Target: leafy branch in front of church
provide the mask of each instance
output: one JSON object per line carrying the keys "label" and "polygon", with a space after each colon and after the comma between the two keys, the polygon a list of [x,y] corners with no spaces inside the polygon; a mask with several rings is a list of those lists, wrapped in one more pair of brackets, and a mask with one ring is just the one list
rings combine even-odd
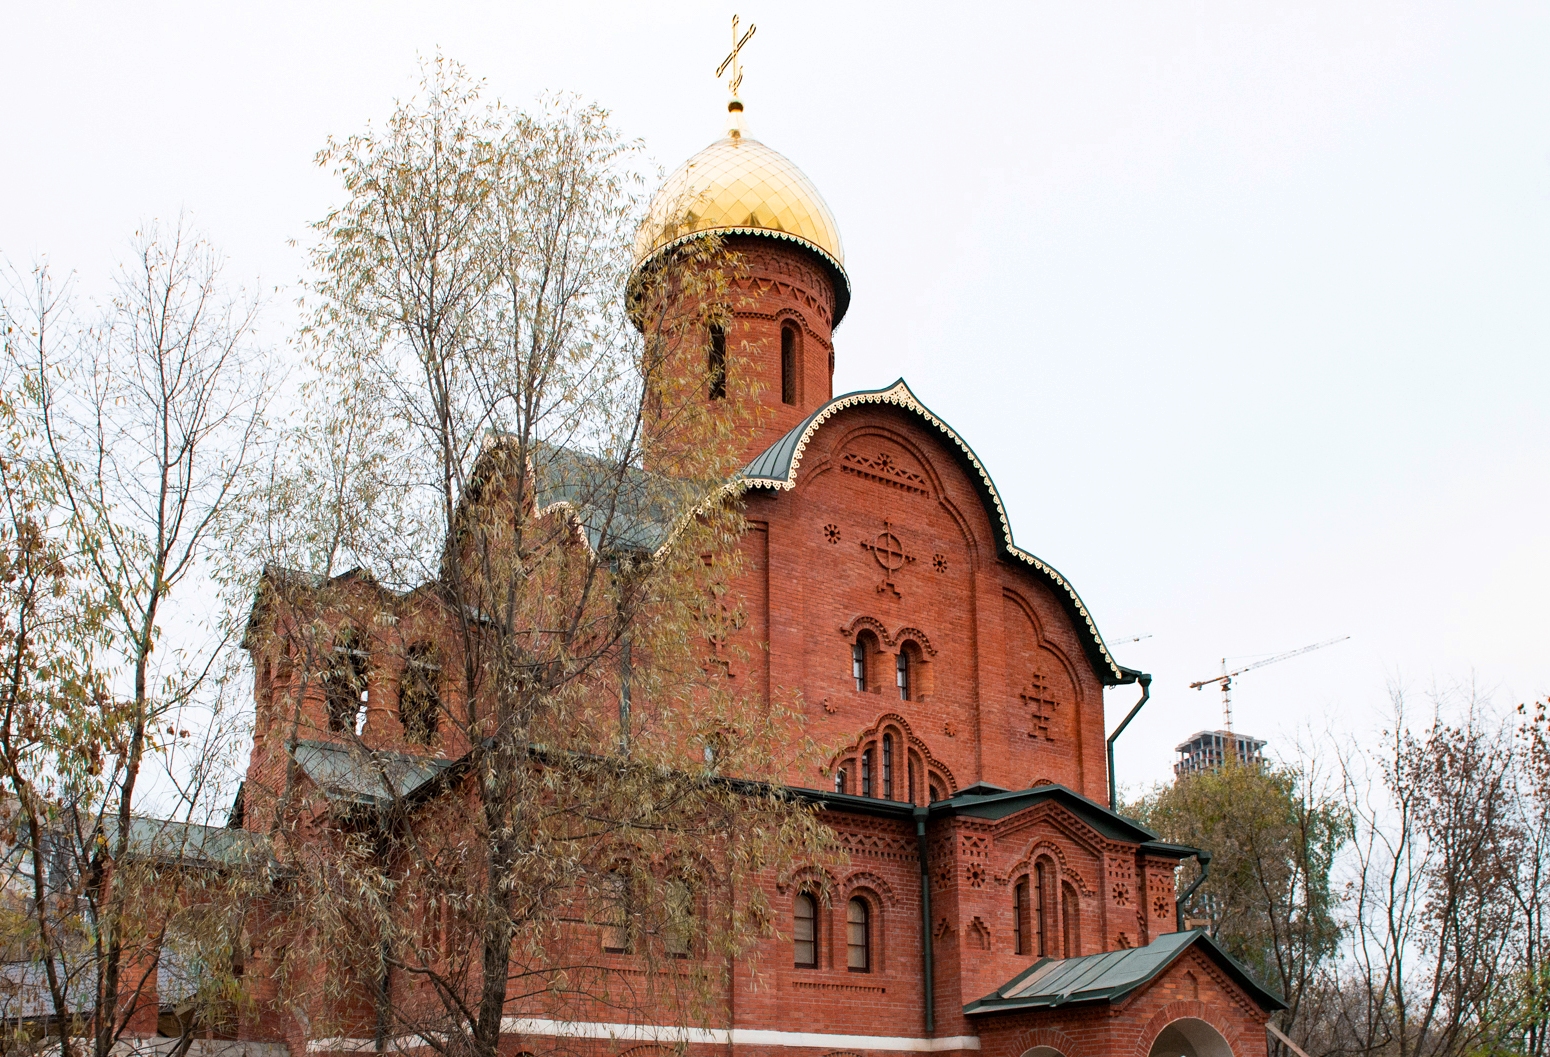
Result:
{"label": "leafy branch in front of church", "polygon": [[[834,856],[833,840],[810,806],[781,792],[777,779],[812,749],[793,710],[755,684],[736,581],[746,561],[730,453],[753,418],[753,393],[737,384],[737,349],[718,367],[727,398],[708,401],[710,325],[725,319],[736,260],[709,237],[637,269],[632,247],[644,206],[636,146],[621,141],[599,109],[560,99],[529,113],[486,102],[455,63],[431,62],[419,97],[400,105],[384,127],[329,144],[318,158],[343,181],[346,201],[316,226],[307,419],[288,437],[255,525],[265,526],[254,552],[267,569],[248,640],[259,670],[258,752],[282,761],[246,788],[248,826],[263,817],[288,878],[265,946],[280,951],[281,996],[312,1031],[491,1057],[528,1016],[722,1025],[729,973],[774,926],[763,895],[770,882]],[[564,1039],[527,1039],[525,1050],[564,1046]]]}
{"label": "leafy branch in front of church", "polygon": [[[1237,958],[1277,987],[1289,1004],[1281,1025],[1299,1046],[1312,1055],[1534,1055],[1550,1054],[1550,922],[1545,911],[1550,902],[1550,725],[1544,703],[1505,719],[1472,697],[1440,699],[1423,723],[1415,724],[1397,692],[1387,737],[1368,746],[1340,742],[1291,766],[1240,767],[1185,776],[1126,808],[1167,839],[1212,850],[1209,873],[1186,911],[1188,922],[1206,928]],[[1317,780],[1320,757],[1337,761],[1333,783]],[[1199,875],[1196,869],[1179,877],[1181,891]]]}
{"label": "leafy branch in front of church", "polygon": [[265,427],[266,357],[251,336],[255,302],[224,287],[217,253],[181,222],[174,230],[152,226],[139,236],[108,304],[80,313],[67,283],[56,288],[45,266],[12,280],[4,302],[3,410],[10,454],[4,468],[6,593],[3,616],[7,679],[0,719],[0,770],[5,784],[6,946],[13,956],[7,1017],[19,1042],[48,1030],[66,1053],[107,1054],[170,998],[186,1044],[235,1006],[239,897],[250,873],[242,841],[205,842],[203,821],[224,809],[241,722],[233,676],[229,610],[210,598],[209,585],[235,581],[235,569],[220,542],[226,519],[250,484]]}

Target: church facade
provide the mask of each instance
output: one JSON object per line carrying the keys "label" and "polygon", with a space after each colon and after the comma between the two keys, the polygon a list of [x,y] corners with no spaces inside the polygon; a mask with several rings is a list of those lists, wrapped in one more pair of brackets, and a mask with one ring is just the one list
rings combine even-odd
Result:
{"label": "church facade", "polygon": [[[749,444],[739,484],[748,525],[744,594],[752,643],[736,675],[757,693],[797,696],[817,737],[846,746],[825,770],[788,775],[789,785],[820,802],[849,859],[817,898],[798,882],[768,894],[784,921],[754,970],[733,972],[730,1022],[704,1035],[674,1036],[659,1025],[523,1026],[599,1039],[600,1055],[675,1041],[690,1051],[756,1057],[884,1057],[925,1052],[1006,1057],[1265,1054],[1265,1022],[1281,1004],[1199,931],[1183,931],[1175,896],[1176,870],[1196,850],[1169,844],[1109,809],[1103,691],[1141,677],[1114,659],[1076,590],[1057,570],[1017,545],[993,478],[962,435],[930,411],[902,379],[869,391],[834,395],[835,333],[851,296],[837,225],[815,187],[790,161],[751,137],[734,101],[728,135],[685,163],[661,189],[657,218],[669,203],[694,202],[691,224],[643,230],[639,263],[712,230],[742,259],[726,340],[751,351],[769,423]],[[254,750],[250,784],[274,784],[277,766],[311,771],[326,756],[324,731],[303,761]],[[287,1025],[292,1049],[308,1042]]]}

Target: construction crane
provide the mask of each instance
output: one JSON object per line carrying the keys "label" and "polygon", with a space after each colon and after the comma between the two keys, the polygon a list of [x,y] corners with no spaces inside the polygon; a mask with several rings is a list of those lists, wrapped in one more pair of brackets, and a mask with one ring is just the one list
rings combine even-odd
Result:
{"label": "construction crane", "polygon": [[1233,678],[1249,671],[1305,654],[1347,640],[1351,636],[1347,635],[1330,639],[1263,659],[1249,664],[1232,671],[1227,670],[1226,657],[1222,661],[1222,673],[1212,678],[1193,682],[1188,686],[1198,690],[1208,685],[1220,684],[1223,695],[1224,729],[1230,735],[1232,731],[1231,691]]}

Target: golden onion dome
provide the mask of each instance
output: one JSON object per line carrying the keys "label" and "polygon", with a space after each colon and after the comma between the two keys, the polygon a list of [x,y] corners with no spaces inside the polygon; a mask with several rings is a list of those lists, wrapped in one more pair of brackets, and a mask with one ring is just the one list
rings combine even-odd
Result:
{"label": "golden onion dome", "polygon": [[694,155],[668,177],[655,196],[634,245],[637,267],[667,249],[709,232],[770,237],[792,241],[816,253],[834,274],[836,299],[835,325],[844,314],[850,298],[849,281],[843,266],[843,248],[838,227],[826,203],[811,180],[788,158],[748,135],[740,101],[730,103],[727,135]]}

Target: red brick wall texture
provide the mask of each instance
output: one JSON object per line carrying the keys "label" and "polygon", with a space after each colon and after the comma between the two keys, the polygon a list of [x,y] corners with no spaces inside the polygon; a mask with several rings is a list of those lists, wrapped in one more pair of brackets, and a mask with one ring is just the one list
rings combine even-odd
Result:
{"label": "red brick wall texture", "polygon": [[[1056,782],[1102,805],[1107,799],[1103,689],[1114,674],[1097,669],[1089,632],[1052,576],[1004,554],[1001,525],[975,469],[944,429],[917,409],[864,401],[831,414],[806,440],[789,487],[752,489],[746,496],[750,554],[744,587],[752,648],[743,675],[766,693],[799,698],[817,738],[840,747],[829,770],[789,774],[792,785],[832,790],[843,768],[842,792],[863,794],[863,770],[870,770],[871,796],[883,797],[882,746],[889,738],[891,799],[922,804],[983,782],[1014,791]],[[1001,1057],[1047,1046],[1064,1055],[1145,1054],[1170,1022],[1193,1017],[1215,1027],[1236,1054],[1264,1054],[1264,1013],[1208,959],[1192,948],[1155,981],[1118,1004],[971,1019],[961,1008],[1007,982],[1036,958],[1015,947],[1014,892],[1019,878],[1045,872],[1045,951],[1058,958],[1142,945],[1174,927],[1174,861],[1104,837],[1066,807],[1048,800],[1002,818],[936,817],[928,829],[936,1037],[978,1036],[980,1053]],[[736,1029],[925,1039],[920,863],[914,821],[833,810],[828,817],[850,852],[849,866],[831,880],[834,900],[819,912],[819,967],[795,969],[790,940],[773,943],[735,976],[732,1025]],[[748,273],[738,283],[732,339],[749,354],[771,421],[747,452],[750,459],[827,403],[832,395],[834,297],[827,271],[804,249],[776,240],[739,239]],[[845,905],[863,898],[872,912],[873,964],[867,973],[845,966]],[[735,1045],[737,1053],[809,1057],[878,1050],[871,1045],[774,1045],[759,1041]],[[780,332],[784,324],[800,329],[796,400],[782,403]],[[254,783],[275,783],[283,749],[261,731],[250,765]],[[789,916],[797,890],[770,885],[774,904]],[[910,658],[907,696],[896,687],[897,656]],[[863,686],[852,675],[853,647],[865,651]],[[633,1043],[599,1044],[599,1053],[620,1053]]]}

